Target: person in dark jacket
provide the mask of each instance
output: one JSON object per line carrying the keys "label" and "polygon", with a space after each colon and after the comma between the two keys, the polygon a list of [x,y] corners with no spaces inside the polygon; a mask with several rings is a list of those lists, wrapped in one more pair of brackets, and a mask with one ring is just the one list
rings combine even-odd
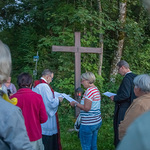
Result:
{"label": "person in dark jacket", "polygon": [[117,92],[117,95],[113,96],[110,97],[112,101],[116,102],[115,103],[114,118],[114,144],[116,148],[119,142],[118,133],[118,127],[120,123],[124,118],[125,113],[128,108],[132,102],[136,97],[134,93],[134,87],[133,80],[136,76],[136,75],[132,73],[129,67],[129,65],[126,61],[122,60],[117,64],[118,68],[118,73],[124,77],[120,86]]}

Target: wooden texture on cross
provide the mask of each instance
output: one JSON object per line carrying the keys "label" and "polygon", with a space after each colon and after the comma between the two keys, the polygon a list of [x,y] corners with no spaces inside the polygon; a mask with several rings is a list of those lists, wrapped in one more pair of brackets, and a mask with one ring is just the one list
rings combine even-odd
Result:
{"label": "wooden texture on cross", "polygon": [[[101,54],[102,52],[101,48],[97,48],[85,47],[81,47],[80,38],[80,32],[75,32],[75,46],[52,46],[52,51],[67,52],[71,52],[75,53],[75,90],[79,87],[81,87],[81,79],[80,81],[81,73],[81,53],[97,53]],[[78,108],[76,108],[76,115],[75,113],[76,117],[77,117],[80,112],[80,109]]]}
{"label": "wooden texture on cross", "polygon": [[75,46],[52,46],[52,51],[67,52],[71,52],[75,53],[75,89],[79,87],[81,87],[81,83],[80,79],[81,73],[81,53],[99,53],[100,55],[101,51],[102,53],[101,48],[97,48],[85,47],[81,47],[80,40],[80,32],[75,32]]}

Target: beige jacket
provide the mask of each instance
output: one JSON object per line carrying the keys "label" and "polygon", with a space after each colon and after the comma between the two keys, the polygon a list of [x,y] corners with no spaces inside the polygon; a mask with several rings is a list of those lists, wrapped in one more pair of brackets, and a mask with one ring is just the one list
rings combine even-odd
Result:
{"label": "beige jacket", "polygon": [[125,114],[124,120],[120,122],[122,123],[119,124],[119,139],[121,140],[125,134],[128,127],[136,118],[145,112],[149,110],[150,110],[150,93],[148,94],[146,94],[135,99],[127,110]]}

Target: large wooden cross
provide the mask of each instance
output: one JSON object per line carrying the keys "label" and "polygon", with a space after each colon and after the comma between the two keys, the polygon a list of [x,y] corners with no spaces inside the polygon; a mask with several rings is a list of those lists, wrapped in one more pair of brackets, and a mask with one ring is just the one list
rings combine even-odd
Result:
{"label": "large wooden cross", "polygon": [[81,83],[80,79],[81,73],[81,53],[97,53],[101,54],[102,52],[101,48],[95,48],[85,47],[81,47],[80,38],[80,32],[75,32],[75,46],[52,46],[52,51],[68,52],[72,52],[75,53],[75,90],[79,87],[81,87]]}

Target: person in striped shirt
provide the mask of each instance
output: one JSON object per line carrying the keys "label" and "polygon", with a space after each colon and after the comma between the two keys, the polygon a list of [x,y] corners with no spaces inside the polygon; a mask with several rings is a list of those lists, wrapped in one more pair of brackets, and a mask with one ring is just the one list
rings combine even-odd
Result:
{"label": "person in striped shirt", "polygon": [[98,89],[94,84],[95,80],[96,80],[95,75],[91,72],[86,72],[81,75],[81,82],[84,87],[86,90],[84,94],[80,104],[75,102],[74,101],[69,104],[72,106],[76,106],[80,108],[81,122],[79,133],[80,140],[82,148],[82,150],[97,150],[97,140],[98,130],[100,129],[102,122],[100,107],[101,107],[101,97],[100,93]]}

